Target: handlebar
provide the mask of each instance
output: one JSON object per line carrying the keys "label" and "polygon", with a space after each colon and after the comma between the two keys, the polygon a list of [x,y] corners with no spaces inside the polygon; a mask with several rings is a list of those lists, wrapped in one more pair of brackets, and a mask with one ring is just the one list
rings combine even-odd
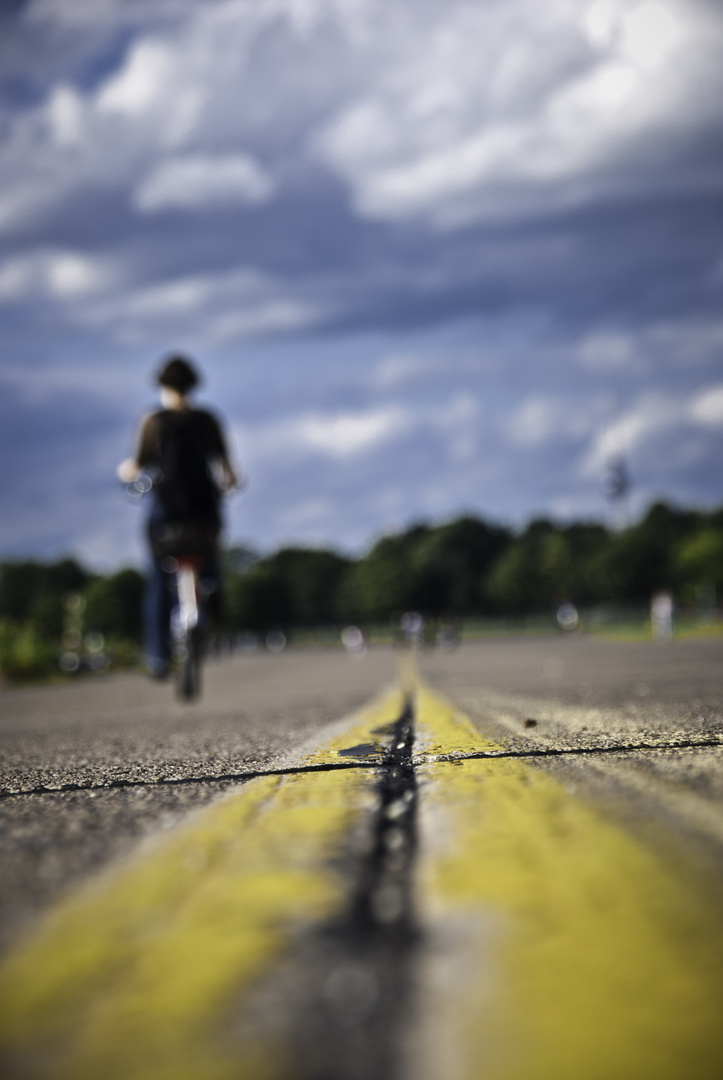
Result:
{"label": "handlebar", "polygon": [[139,500],[145,495],[149,493],[152,489],[160,480],[160,470],[154,470],[151,472],[143,472],[138,474],[134,480],[130,481],[119,481],[128,496],[135,500]]}
{"label": "handlebar", "polygon": [[[151,491],[153,487],[158,485],[162,479],[162,471],[158,468],[153,468],[145,472],[141,472],[131,481],[119,481],[129,497],[134,500],[138,500]],[[218,484],[219,494],[225,498],[244,492],[249,482],[245,476],[241,476],[233,487],[227,489]]]}

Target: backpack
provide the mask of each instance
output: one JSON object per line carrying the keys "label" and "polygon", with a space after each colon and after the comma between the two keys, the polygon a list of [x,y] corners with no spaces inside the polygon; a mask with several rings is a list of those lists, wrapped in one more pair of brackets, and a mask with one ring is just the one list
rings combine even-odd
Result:
{"label": "backpack", "polygon": [[170,519],[174,521],[191,521],[219,523],[219,491],[208,466],[209,447],[204,425],[200,415],[191,411],[164,410],[160,415],[159,448],[160,477],[155,486],[156,492]]}

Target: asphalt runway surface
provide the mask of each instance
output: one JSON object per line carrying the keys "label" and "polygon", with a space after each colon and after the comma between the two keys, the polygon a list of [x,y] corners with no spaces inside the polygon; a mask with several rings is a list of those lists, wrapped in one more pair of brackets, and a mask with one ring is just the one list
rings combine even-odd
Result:
{"label": "asphalt runway surface", "polygon": [[500,739],[511,751],[534,754],[537,766],[556,771],[609,814],[645,834],[648,841],[662,847],[695,845],[700,871],[705,864],[712,871],[711,885],[719,884],[723,862],[723,640],[679,640],[670,644],[613,642],[575,635],[568,638],[488,642],[444,655],[433,652],[422,657],[420,667],[424,678],[454,701],[484,731]]}
{"label": "asphalt runway surface", "polygon": [[[723,639],[628,644],[574,636],[480,641],[416,656],[379,647],[356,659],[332,648],[239,656],[209,664],[203,700],[190,706],[174,700],[171,687],[127,674],[0,693],[0,944],[9,958],[4,987],[18,1016],[0,1036],[10,1076],[229,1076],[365,1080],[369,1077],[520,1077],[715,1077],[723,1070],[723,1044],[717,1031],[723,990]],[[149,988],[148,976],[129,978],[159,948],[156,968],[183,956],[182,973]],[[160,894],[173,936],[157,943]],[[197,957],[219,955],[216,962],[188,977]],[[76,1019],[66,1016],[69,987],[77,986]],[[136,943],[122,963],[116,955],[118,938]],[[168,988],[189,984],[156,1016]]]}
{"label": "asphalt runway surface", "polygon": [[336,650],[289,651],[279,656],[259,652],[207,665],[203,698],[190,704],[176,700],[172,683],[157,683],[139,674],[122,674],[63,685],[8,690],[0,695],[0,854],[3,884],[0,894],[0,944],[10,939],[52,900],[77,884],[80,878],[131,851],[134,845],[155,831],[171,828],[185,813],[206,803],[239,781],[214,778],[277,768],[296,762],[306,743],[396,680],[392,651],[372,651],[358,663]]}

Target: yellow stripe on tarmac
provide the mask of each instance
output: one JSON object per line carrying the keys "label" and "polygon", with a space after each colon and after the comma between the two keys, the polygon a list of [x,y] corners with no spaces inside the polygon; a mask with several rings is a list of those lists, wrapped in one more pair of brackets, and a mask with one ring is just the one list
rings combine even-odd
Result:
{"label": "yellow stripe on tarmac", "polygon": [[385,748],[389,740],[389,728],[400,716],[405,705],[407,695],[397,688],[382,695],[377,702],[372,702],[360,716],[356,717],[351,728],[348,721],[341,721],[338,726],[339,731],[326,742],[324,748],[308,755],[304,760],[305,765],[319,765],[338,764],[342,762],[374,765],[382,762]]}
{"label": "yellow stripe on tarmac", "polygon": [[[0,975],[0,1042],[5,1076],[81,1080],[212,1080],[276,1077],[287,1070],[281,1051],[234,1042],[232,1009],[238,1007],[243,995],[304,928],[343,909],[348,885],[332,863],[349,833],[375,803],[373,771],[353,770],[261,778],[247,783],[241,791],[218,801],[134,864],[57,907],[40,931],[5,962]],[[337,749],[370,740],[375,730],[398,717],[401,696],[396,692],[362,714],[356,727],[339,734]]]}
{"label": "yellow stripe on tarmac", "polygon": [[451,703],[433,693],[422,682],[416,687],[415,700],[416,729],[415,734],[415,762],[433,761],[438,754],[450,757],[504,750],[504,747],[480,733],[470,720]]}
{"label": "yellow stripe on tarmac", "polygon": [[[722,961],[721,919],[688,883],[643,846],[572,795],[546,773],[515,760],[472,760],[423,764],[418,771],[421,810],[419,888],[421,918],[430,935],[420,1008],[424,1019],[417,1074],[430,1080],[711,1080],[723,1074]],[[452,707],[421,687],[417,701],[418,734],[422,744],[433,748],[473,746],[481,738],[471,723]]]}

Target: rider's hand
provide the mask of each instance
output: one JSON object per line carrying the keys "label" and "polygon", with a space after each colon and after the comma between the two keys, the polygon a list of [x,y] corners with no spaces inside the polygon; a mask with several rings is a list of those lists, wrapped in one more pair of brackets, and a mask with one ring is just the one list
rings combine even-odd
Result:
{"label": "rider's hand", "polygon": [[235,491],[241,491],[246,485],[246,478],[241,474],[236,472],[228,462],[222,461],[221,466],[220,488],[222,492],[227,495]]}
{"label": "rider's hand", "polygon": [[119,480],[123,483],[133,483],[139,476],[140,470],[134,459],[128,458],[121,462],[117,467],[116,474]]}

